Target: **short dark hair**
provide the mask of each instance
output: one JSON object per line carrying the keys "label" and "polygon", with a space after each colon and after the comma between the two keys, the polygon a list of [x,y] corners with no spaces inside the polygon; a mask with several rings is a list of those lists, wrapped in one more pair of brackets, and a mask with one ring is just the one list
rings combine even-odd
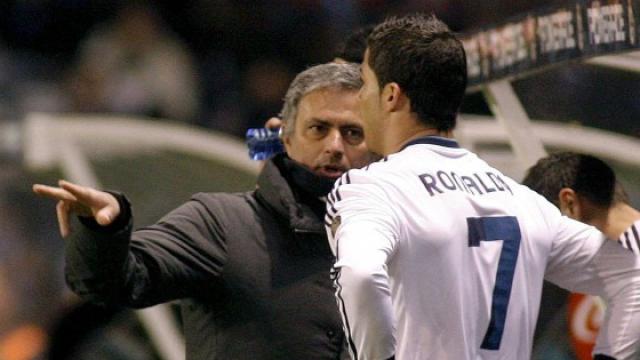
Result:
{"label": "short dark hair", "polygon": [[402,17],[392,17],[375,27],[368,39],[368,64],[376,75],[381,87],[391,82],[397,83],[410,100],[412,111],[416,113],[422,122],[441,131],[451,130],[455,127],[457,113],[466,89],[467,79],[466,57],[462,44],[443,22],[432,15],[415,14]]}
{"label": "short dark hair", "polygon": [[530,168],[522,183],[540,194],[559,207],[559,200],[558,196],[561,189],[566,188],[572,189],[579,195],[587,199],[597,206],[604,208],[608,208],[612,205],[616,191],[616,178],[613,169],[599,158],[589,155],[570,152],[558,152],[541,159]]}
{"label": "short dark hair", "polygon": [[336,52],[334,58],[339,58],[347,62],[362,63],[364,58],[364,54],[366,50],[368,37],[376,25],[370,24],[357,28],[352,32],[349,35],[338,47]]}

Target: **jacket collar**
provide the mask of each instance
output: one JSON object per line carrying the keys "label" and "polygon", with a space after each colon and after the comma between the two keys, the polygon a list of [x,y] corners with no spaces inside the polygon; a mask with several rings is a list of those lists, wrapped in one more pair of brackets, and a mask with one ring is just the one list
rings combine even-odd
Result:
{"label": "jacket collar", "polygon": [[324,233],[324,225],[322,219],[317,216],[312,209],[311,205],[300,200],[300,190],[296,190],[296,186],[286,174],[287,169],[284,164],[284,159],[286,159],[286,154],[280,154],[267,161],[262,171],[258,177],[256,195],[271,208],[281,217],[287,220],[294,231],[301,233]]}

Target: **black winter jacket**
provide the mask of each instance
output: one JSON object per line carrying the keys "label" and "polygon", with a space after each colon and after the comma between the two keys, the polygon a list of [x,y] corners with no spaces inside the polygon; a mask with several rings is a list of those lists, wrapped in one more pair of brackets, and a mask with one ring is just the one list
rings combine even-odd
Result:
{"label": "black winter jacket", "polygon": [[176,299],[183,299],[181,303],[186,343],[187,359],[347,359],[340,319],[329,274],[333,259],[326,237],[322,219],[307,204],[297,201],[297,195],[282,174],[282,155],[267,163],[258,180],[258,190],[245,193],[195,194],[191,200],[171,212],[154,225],[132,232],[132,216],[124,197],[120,199],[124,211],[112,226],[103,229],[87,218],[66,244],[66,281],[76,293],[95,302],[136,307],[144,307]]}

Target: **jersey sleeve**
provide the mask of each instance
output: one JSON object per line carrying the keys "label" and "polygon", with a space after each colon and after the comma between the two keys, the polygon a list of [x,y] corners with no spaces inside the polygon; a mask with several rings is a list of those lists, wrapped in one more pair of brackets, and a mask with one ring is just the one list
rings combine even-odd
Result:
{"label": "jersey sleeve", "polygon": [[608,306],[593,353],[608,355],[620,360],[625,359],[636,359],[640,351],[640,257],[625,249],[616,241],[606,239],[597,229],[569,219],[565,217],[558,217],[555,229],[557,230],[545,276],[550,281],[571,291],[601,296]]}
{"label": "jersey sleeve", "polygon": [[336,257],[334,268],[334,278],[336,289],[336,296],[342,317],[350,350],[354,359],[387,359],[393,356],[395,351],[395,328],[387,267],[387,263],[399,238],[398,231],[398,222],[393,210],[393,202],[388,197],[383,186],[364,170],[352,170],[343,176],[337,183],[328,199],[326,223],[331,247]]}

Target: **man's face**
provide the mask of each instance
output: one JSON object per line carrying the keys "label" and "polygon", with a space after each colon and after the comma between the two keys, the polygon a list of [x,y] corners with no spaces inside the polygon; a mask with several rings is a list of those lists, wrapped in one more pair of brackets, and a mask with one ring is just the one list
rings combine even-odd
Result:
{"label": "man's face", "polygon": [[380,89],[377,77],[369,65],[369,50],[366,50],[363,63],[361,67],[361,76],[363,81],[363,85],[359,92],[360,114],[363,120],[364,130],[367,140],[367,145],[371,151],[381,153],[381,134],[377,134],[381,129],[382,110],[381,105]]}
{"label": "man's face", "polygon": [[306,166],[317,175],[333,178],[337,178],[351,168],[359,168],[368,164],[373,159],[365,144],[361,120],[358,114],[358,96],[356,91],[326,88],[313,91],[305,95],[300,102],[293,132],[285,136],[283,140],[287,152],[290,158]]}

